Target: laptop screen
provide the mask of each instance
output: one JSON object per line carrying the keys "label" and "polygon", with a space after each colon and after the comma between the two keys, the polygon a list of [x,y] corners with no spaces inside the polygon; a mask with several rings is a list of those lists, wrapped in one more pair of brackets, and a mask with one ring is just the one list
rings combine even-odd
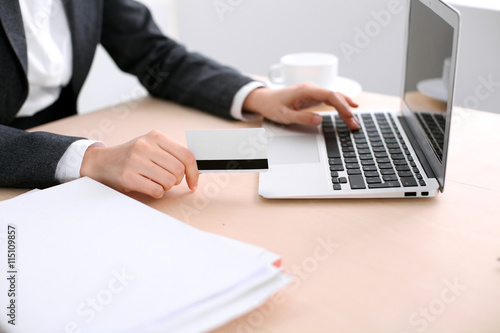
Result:
{"label": "laptop screen", "polygon": [[444,170],[445,166],[448,128],[450,124],[449,118],[451,114],[447,105],[451,100],[453,86],[455,58],[453,58],[456,41],[455,28],[444,18],[439,15],[439,8],[431,7],[437,5],[444,6],[440,1],[427,1],[427,5],[420,0],[411,0],[410,5],[410,10],[408,28],[407,54],[404,83],[403,101],[406,110],[410,112],[413,125],[419,127],[427,143],[424,147],[427,159],[431,159],[435,162],[430,164],[442,187],[444,182]]}

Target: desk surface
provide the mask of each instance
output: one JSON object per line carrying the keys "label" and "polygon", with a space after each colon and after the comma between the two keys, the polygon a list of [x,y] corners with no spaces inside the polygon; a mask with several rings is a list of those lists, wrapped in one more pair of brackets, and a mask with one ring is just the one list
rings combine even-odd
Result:
{"label": "desk surface", "polygon": [[[282,255],[285,271],[295,274],[295,280],[282,292],[254,311],[220,328],[215,332],[260,332],[264,333],[311,332],[410,333],[415,332],[500,333],[500,217],[500,178],[497,174],[500,163],[500,116],[477,111],[459,110],[454,115],[451,144],[445,191],[436,198],[414,199],[300,200],[266,200],[257,195],[258,174],[202,174],[197,192],[191,193],[184,183],[170,191],[159,201],[135,194],[136,199],[198,228],[264,247]],[[185,145],[185,129],[258,127],[260,123],[247,123],[228,121],[167,102],[147,98],[85,115],[73,117],[42,126],[37,129],[101,140],[110,145],[119,144],[157,128]],[[377,109],[398,108],[398,99],[364,92],[357,100],[363,108]],[[25,190],[1,189],[0,200],[20,194]]]}

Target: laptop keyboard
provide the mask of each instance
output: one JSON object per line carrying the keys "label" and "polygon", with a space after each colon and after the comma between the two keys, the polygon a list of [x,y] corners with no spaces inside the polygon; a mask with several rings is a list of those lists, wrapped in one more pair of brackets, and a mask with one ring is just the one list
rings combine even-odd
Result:
{"label": "laptop keyboard", "polygon": [[323,116],[322,128],[325,139],[333,186],[333,190],[351,189],[355,190],[364,189],[373,189],[427,186],[391,115],[383,113],[363,114],[357,115],[362,128],[352,132],[337,114],[333,119],[330,115]]}

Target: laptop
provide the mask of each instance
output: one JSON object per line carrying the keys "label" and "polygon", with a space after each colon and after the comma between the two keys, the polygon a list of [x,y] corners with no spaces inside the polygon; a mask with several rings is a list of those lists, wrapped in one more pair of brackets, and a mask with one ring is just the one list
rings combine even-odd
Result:
{"label": "laptop", "polygon": [[265,198],[359,198],[432,197],[443,191],[449,142],[459,34],[460,14],[441,0],[410,0],[407,7],[408,17],[406,32],[406,51],[404,64],[400,110],[375,110],[368,112],[354,112],[361,125],[361,130],[352,131],[343,123],[336,111],[318,112],[324,119],[319,127],[293,125],[286,126],[267,121],[263,124],[268,136],[269,171],[259,174],[259,195]]}

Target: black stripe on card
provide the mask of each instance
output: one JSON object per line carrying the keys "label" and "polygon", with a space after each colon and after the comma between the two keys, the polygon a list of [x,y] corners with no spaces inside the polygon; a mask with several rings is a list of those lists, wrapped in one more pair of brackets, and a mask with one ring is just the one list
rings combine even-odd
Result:
{"label": "black stripe on card", "polygon": [[197,160],[197,165],[199,170],[241,170],[264,169],[268,169],[268,159],[255,159],[253,160]]}

